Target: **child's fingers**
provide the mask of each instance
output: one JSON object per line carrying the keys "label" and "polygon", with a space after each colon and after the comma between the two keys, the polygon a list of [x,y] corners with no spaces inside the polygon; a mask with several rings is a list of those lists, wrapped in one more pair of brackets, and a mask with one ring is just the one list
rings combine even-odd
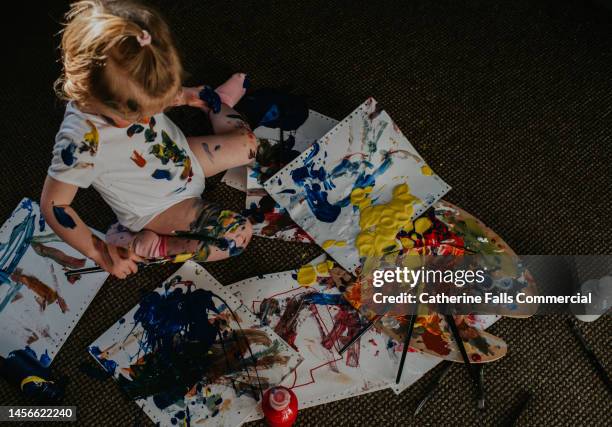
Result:
{"label": "child's fingers", "polygon": [[144,262],[145,260],[146,259],[138,255],[132,251],[131,251],[129,259],[135,262]]}

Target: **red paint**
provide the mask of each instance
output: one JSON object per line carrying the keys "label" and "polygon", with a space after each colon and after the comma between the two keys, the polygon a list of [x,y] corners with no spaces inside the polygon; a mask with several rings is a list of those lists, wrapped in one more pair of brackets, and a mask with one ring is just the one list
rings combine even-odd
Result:
{"label": "red paint", "polygon": [[146,165],[146,161],[142,156],[142,155],[135,150],[134,149],[131,159],[137,166],[142,168],[143,167]]}
{"label": "red paint", "polygon": [[429,349],[439,354],[444,356],[450,354],[450,349],[449,349],[446,341],[442,339],[440,335],[433,334],[427,330],[421,335],[421,337],[427,349]]}
{"label": "red paint", "polygon": [[270,427],[291,427],[295,422],[298,412],[298,403],[296,395],[291,390],[281,386],[277,386],[267,390],[264,394],[262,404],[265,420]]}

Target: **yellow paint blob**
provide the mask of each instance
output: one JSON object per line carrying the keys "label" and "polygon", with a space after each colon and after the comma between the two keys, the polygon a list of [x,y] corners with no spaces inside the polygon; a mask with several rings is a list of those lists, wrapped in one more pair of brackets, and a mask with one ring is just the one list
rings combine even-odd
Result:
{"label": "yellow paint blob", "polygon": [[434,174],[432,169],[427,165],[425,165],[421,167],[421,173],[426,176],[431,176]]}
{"label": "yellow paint blob", "polygon": [[333,262],[329,261],[324,261],[324,262],[317,264],[315,268],[318,275],[323,276],[327,276],[329,275],[329,271],[332,267],[333,266]]}
{"label": "yellow paint blob", "polygon": [[308,264],[301,267],[298,271],[297,275],[297,279],[298,283],[302,286],[310,286],[315,283],[316,279],[316,271],[313,265]]}
{"label": "yellow paint blob", "polygon": [[326,240],[324,243],[323,241],[322,248],[325,250],[333,246],[343,247],[346,246],[346,242],[345,241],[333,240]]}
{"label": "yellow paint blob", "polygon": [[415,232],[422,235],[427,230],[433,226],[432,222],[429,218],[421,217],[423,218],[418,218],[414,223],[414,228]]}
{"label": "yellow paint blob", "polygon": [[396,239],[399,230],[412,231],[414,227],[411,220],[414,211],[413,204],[422,202],[410,193],[408,185],[404,183],[395,187],[392,192],[393,197],[387,204],[371,205],[370,195],[372,187],[354,189],[351,193],[351,203],[360,209],[360,225],[361,231],[355,241],[355,245],[361,257],[380,256],[398,250],[402,247],[409,248],[414,247],[414,242],[410,243],[402,241],[401,245]]}
{"label": "yellow paint blob", "polygon": [[183,253],[185,254],[181,254],[175,255],[173,260],[172,261],[172,262],[177,263],[181,263],[193,258],[194,254],[192,253]]}
{"label": "yellow paint blob", "polygon": [[370,186],[362,188],[355,188],[351,193],[350,198],[351,204],[359,207],[359,209],[363,209],[371,204],[371,200],[369,196],[373,188]]}

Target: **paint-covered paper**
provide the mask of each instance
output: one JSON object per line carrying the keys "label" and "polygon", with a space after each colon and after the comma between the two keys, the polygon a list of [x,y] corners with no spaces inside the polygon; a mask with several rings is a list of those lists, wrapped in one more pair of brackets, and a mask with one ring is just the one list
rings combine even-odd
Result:
{"label": "paint-covered paper", "polygon": [[[255,314],[262,325],[269,325],[302,355],[304,361],[282,384],[296,392],[301,409],[380,390],[394,384],[402,348],[378,329],[374,328],[367,332],[341,355],[339,351],[367,322],[342,296],[342,290],[351,277],[348,273],[324,255],[297,270],[271,274],[247,279],[229,286],[230,290]],[[438,362],[436,358],[418,353],[409,353],[400,386],[407,387]],[[315,274],[310,277],[302,277],[309,274],[310,267]]]}
{"label": "paint-covered paper", "polygon": [[189,261],[155,290],[143,296],[141,302],[91,345],[89,351],[103,367],[113,375],[128,396],[135,400],[153,421],[165,426],[175,425],[238,426],[258,407],[256,397],[268,387],[278,384],[298,366],[302,358],[269,327],[261,327],[250,312],[203,268],[194,262]]}
{"label": "paint-covered paper", "polygon": [[[348,271],[353,272],[360,264],[360,255],[396,250],[401,244],[395,236],[403,229],[397,225],[408,224],[449,191],[450,187],[439,178],[421,157],[385,111],[381,109],[374,99],[369,99],[312,146],[270,179],[264,183],[264,187],[273,198],[288,211],[294,221]],[[359,221],[361,216],[376,219],[383,214],[390,217],[384,233],[380,230],[368,231],[371,225]],[[381,204],[388,204],[390,215],[378,210],[367,210]]]}
{"label": "paint-covered paper", "polygon": [[91,267],[95,264],[64,242],[53,232],[42,217],[37,203],[25,197],[0,230],[0,355],[6,357],[13,351],[29,348],[44,365],[48,365],[55,356],[86,309],[108,276],[105,272],[67,278],[64,273],[68,269]]}
{"label": "paint-covered paper", "polygon": [[316,141],[332,129],[338,121],[311,110],[307,119],[296,131],[283,131],[279,128],[257,127],[254,132],[258,139],[260,146],[254,163],[247,168],[246,212],[253,226],[253,234],[264,237],[294,241],[311,242],[309,236],[293,221],[289,215],[264,189],[263,183],[307,149]]}

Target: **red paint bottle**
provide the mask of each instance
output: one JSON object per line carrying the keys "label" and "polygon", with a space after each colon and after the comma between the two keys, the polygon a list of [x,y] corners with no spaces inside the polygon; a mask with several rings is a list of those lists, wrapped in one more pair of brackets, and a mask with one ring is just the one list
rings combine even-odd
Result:
{"label": "red paint bottle", "polygon": [[298,403],[296,395],[288,388],[282,386],[278,386],[268,389],[263,396],[262,407],[267,424],[271,427],[291,427],[294,423],[297,417],[298,411]]}

